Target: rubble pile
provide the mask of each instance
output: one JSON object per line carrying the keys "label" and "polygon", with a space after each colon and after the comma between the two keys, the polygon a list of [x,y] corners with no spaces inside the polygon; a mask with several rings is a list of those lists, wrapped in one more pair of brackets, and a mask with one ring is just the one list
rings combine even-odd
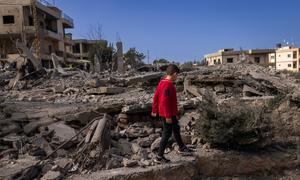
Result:
{"label": "rubble pile", "polygon": [[[8,83],[12,77],[9,71],[3,72],[0,77],[1,86],[0,91],[0,178],[25,178],[58,179],[75,174],[89,174],[95,171],[105,171],[111,176],[109,169],[124,173],[120,168],[137,168],[137,172],[154,172],[155,168],[166,168],[157,165],[153,160],[159,145],[162,129],[161,123],[158,119],[150,117],[153,93],[159,81],[163,76],[162,72],[130,73],[123,75],[105,72],[98,74],[92,74],[79,71],[47,72],[42,78],[20,80],[14,90],[9,90]],[[267,148],[274,145],[280,149],[286,148],[285,143],[297,144],[297,138],[299,134],[300,104],[300,84],[292,77],[280,72],[255,65],[243,64],[235,64],[210,67],[201,67],[199,70],[181,73],[176,81],[180,113],[179,118],[183,142],[196,151],[213,151],[210,146],[216,144],[227,144],[233,139],[240,145],[252,145],[262,140],[269,140],[259,147]],[[268,117],[268,122],[263,121],[260,116],[252,113],[253,116],[241,119],[237,116],[234,122],[228,122],[220,121],[224,112],[231,113],[235,110],[242,109],[241,105],[247,107],[269,107],[262,113]],[[182,167],[181,161],[184,161],[186,167],[194,166],[195,158],[179,158],[175,151],[179,148],[172,139],[166,150],[167,155],[179,164],[173,164],[168,167],[177,171]],[[214,119],[208,115],[209,109],[204,109],[204,104],[209,102],[215,106],[212,112],[218,112],[218,118]],[[206,165],[205,169],[197,168],[189,175],[210,174]],[[235,122],[242,123],[250,119],[254,120],[246,123],[250,129],[237,126]],[[205,125],[199,133],[199,122]],[[199,158],[197,163],[204,162],[203,158]],[[227,133],[226,138],[221,138],[223,133]],[[231,126],[236,128],[229,134]],[[267,131],[262,133],[262,129]]]}

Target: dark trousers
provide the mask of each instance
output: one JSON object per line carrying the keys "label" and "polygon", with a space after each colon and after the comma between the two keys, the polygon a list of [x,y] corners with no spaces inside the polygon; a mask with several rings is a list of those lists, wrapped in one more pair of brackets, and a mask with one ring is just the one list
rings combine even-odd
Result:
{"label": "dark trousers", "polygon": [[162,138],[160,144],[158,155],[161,156],[163,156],[165,150],[169,139],[171,136],[173,131],[173,133],[174,137],[179,147],[179,148],[183,148],[185,146],[182,141],[180,133],[180,126],[178,125],[178,121],[176,117],[172,117],[172,124],[166,123],[166,119],[162,117],[159,118],[163,121],[163,131]]}

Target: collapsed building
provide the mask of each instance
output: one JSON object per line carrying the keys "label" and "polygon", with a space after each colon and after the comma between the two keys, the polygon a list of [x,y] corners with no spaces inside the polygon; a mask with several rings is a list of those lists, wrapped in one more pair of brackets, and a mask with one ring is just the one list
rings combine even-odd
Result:
{"label": "collapsed building", "polygon": [[[58,8],[42,0],[36,1],[35,2],[36,11],[33,10],[32,1],[30,0],[1,0],[0,13],[0,55],[1,59],[6,59],[10,62],[17,61],[20,57],[15,44],[15,39],[21,41],[34,52],[39,51],[34,47],[33,43],[36,37],[36,32],[38,31],[40,50],[40,56],[43,66],[49,68],[53,67],[51,54],[54,53],[61,60],[65,60],[72,57],[72,47],[73,43],[72,38],[72,34],[66,33],[66,29],[74,28],[74,20],[64,13]],[[34,22],[34,16],[36,16],[38,22]],[[37,23],[38,27],[34,24]]]}
{"label": "collapsed building", "polygon": [[[185,72],[178,76],[177,87],[180,115],[179,119],[183,141],[195,151],[193,156],[179,156],[176,152],[177,146],[172,139],[166,151],[166,156],[173,160],[170,164],[157,165],[153,160],[158,147],[162,130],[160,121],[150,117],[153,93],[157,84],[164,74],[160,72],[150,72],[146,73],[128,72],[124,74],[103,72],[93,74],[77,70],[60,72],[50,71],[39,79],[23,79],[18,82],[15,90],[9,90],[8,83],[15,72],[2,72],[0,77],[1,81],[0,102],[0,159],[0,179],[10,178],[17,179],[31,179],[35,178],[50,179],[68,178],[73,179],[154,179],[197,179],[213,177],[218,178],[229,177],[244,178],[271,177],[275,178],[286,177],[300,177],[296,170],[299,164],[300,157],[298,153],[299,141],[299,120],[300,86],[299,81],[290,75],[274,70],[255,65],[243,64],[226,65],[203,67],[195,71]],[[253,111],[249,117],[242,113],[232,118],[229,115],[250,107],[265,111]],[[225,108],[226,113],[222,113],[217,109],[207,109],[205,105],[208,101],[220,108]],[[222,132],[226,133],[226,138],[222,137]],[[232,142],[239,146],[233,147]]]}

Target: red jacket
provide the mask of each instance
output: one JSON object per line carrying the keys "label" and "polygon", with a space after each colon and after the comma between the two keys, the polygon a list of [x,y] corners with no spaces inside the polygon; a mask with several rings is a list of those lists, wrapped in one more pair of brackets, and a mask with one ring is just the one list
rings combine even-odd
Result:
{"label": "red jacket", "polygon": [[153,100],[152,111],[154,113],[159,114],[159,116],[166,118],[170,118],[177,115],[178,111],[177,102],[176,90],[171,80],[164,79],[162,80],[161,80],[155,92]]}

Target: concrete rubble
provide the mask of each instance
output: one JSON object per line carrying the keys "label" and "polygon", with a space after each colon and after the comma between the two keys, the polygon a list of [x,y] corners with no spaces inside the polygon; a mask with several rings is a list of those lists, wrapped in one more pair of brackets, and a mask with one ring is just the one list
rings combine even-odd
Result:
{"label": "concrete rubble", "polygon": [[[0,179],[115,179],[198,179],[210,177],[220,178],[227,177],[255,178],[259,176],[284,177],[290,177],[286,170],[295,170],[299,164],[300,156],[298,152],[300,128],[300,85],[295,78],[278,71],[251,64],[234,64],[209,67],[202,67],[197,70],[181,73],[176,83],[177,87],[180,114],[179,121],[181,128],[183,141],[196,153],[191,157],[180,156],[175,152],[178,148],[173,138],[169,144],[165,155],[173,161],[169,164],[158,165],[153,160],[158,149],[163,126],[159,120],[150,116],[152,99],[156,85],[163,76],[163,72],[123,72],[120,68],[118,73],[99,72],[93,74],[78,70],[60,72],[54,71],[48,71],[41,77],[35,77],[19,80],[13,89],[9,88],[9,83],[17,73],[7,69],[0,72]],[[213,101],[217,108],[228,107],[235,107],[242,102],[245,106],[258,107],[270,107],[265,112],[270,120],[267,127],[268,141],[261,141],[263,137],[246,136],[237,140],[238,148],[229,145],[225,148],[222,139],[215,143],[208,138],[201,135],[198,128],[199,121],[211,120],[203,107],[203,103]],[[218,136],[211,132],[217,129],[212,128],[207,131],[213,136]],[[254,148],[243,150],[245,144]],[[224,128],[215,121],[218,128]],[[259,141],[261,146],[256,146]]]}

